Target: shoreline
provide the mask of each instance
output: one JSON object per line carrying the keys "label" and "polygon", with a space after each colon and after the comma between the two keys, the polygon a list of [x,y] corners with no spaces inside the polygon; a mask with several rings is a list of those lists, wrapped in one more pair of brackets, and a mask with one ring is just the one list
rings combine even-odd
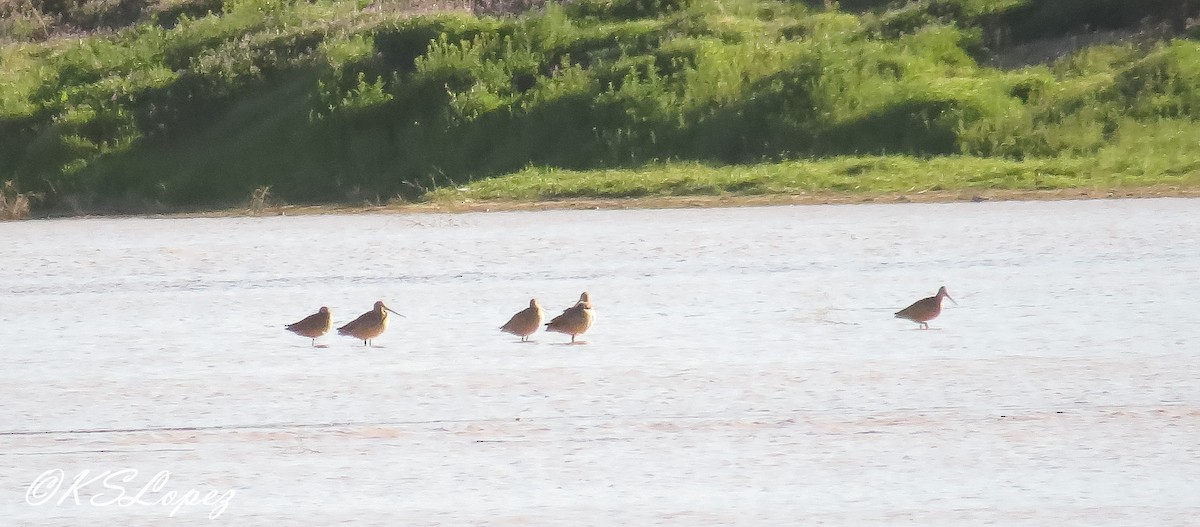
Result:
{"label": "shoreline", "polygon": [[397,202],[380,205],[323,204],[319,205],[276,205],[259,208],[237,207],[199,211],[99,214],[93,213],[34,216],[27,219],[146,218],[205,218],[387,213],[400,214],[446,214],[529,211],[713,208],[800,205],[834,205],[980,202],[1003,201],[1061,201],[1070,200],[1180,198],[1200,198],[1200,187],[1189,187],[1158,185],[1143,187],[1099,188],[1094,189],[1082,188],[1042,190],[975,189],[874,193],[819,192],[795,194],[651,196],[627,198],[580,197],[542,200],[442,200],[423,202]]}
{"label": "shoreline", "polygon": [[675,208],[708,208],[797,205],[840,205],[873,204],[936,203],[1005,201],[1052,201],[1108,199],[1141,199],[1171,197],[1200,198],[1200,187],[1156,186],[1130,188],[1100,189],[919,191],[879,193],[851,193],[825,192],[794,194],[661,196],[630,198],[575,198],[526,202],[506,200],[435,202],[404,205],[400,208],[420,212],[489,212],[539,210],[638,209]]}

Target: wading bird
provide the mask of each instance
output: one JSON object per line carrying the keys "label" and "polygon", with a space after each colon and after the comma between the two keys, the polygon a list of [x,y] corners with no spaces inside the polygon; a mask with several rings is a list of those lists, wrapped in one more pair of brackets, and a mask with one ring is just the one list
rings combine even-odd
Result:
{"label": "wading bird", "polygon": [[522,342],[528,341],[528,337],[540,327],[544,316],[544,312],[535,299],[531,299],[529,303],[529,307],[513,315],[507,323],[500,327],[501,331],[521,337]]}
{"label": "wading bird", "polygon": [[315,346],[315,339],[325,334],[330,330],[332,323],[331,314],[329,308],[322,306],[317,313],[310,315],[299,321],[285,326],[285,329],[299,335],[312,339],[312,345]]}
{"label": "wading bird", "polygon": [[575,343],[576,336],[584,333],[590,328],[594,321],[594,311],[587,292],[583,292],[578,302],[545,325],[547,331],[557,332],[571,335],[571,343]]}
{"label": "wading bird", "polygon": [[946,288],[942,285],[935,296],[924,298],[915,302],[911,305],[895,313],[895,317],[909,320],[920,324],[921,329],[929,329],[927,322],[934,319],[941,313],[942,298],[947,298],[956,304],[956,301],[948,295]]}
{"label": "wading bird", "polygon": [[363,341],[364,346],[370,346],[371,340],[383,333],[387,327],[388,311],[401,317],[405,316],[390,309],[381,301],[376,301],[372,310],[361,315],[338,329],[339,334],[353,337]]}

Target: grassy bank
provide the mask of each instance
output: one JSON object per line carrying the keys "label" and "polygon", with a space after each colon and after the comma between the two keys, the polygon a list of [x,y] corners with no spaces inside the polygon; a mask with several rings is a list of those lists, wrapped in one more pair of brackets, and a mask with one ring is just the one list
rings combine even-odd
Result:
{"label": "grassy bank", "polygon": [[1113,190],[1161,187],[1200,188],[1200,163],[1181,148],[1176,158],[1119,158],[1115,157],[1017,160],[955,156],[922,159],[904,156],[842,156],[824,160],[765,163],[746,166],[719,166],[685,163],[655,165],[632,169],[570,170],[531,167],[508,176],[484,179],[459,187],[436,189],[425,197],[438,203],[465,200],[525,201],[576,198],[631,198],[704,195],[721,196],[749,196],[769,194],[818,194],[845,193],[851,195],[899,194],[916,192],[990,190],[1023,191],[1077,189]]}
{"label": "grassy bank", "polygon": [[[914,189],[1024,189],[1152,185],[1200,185],[1200,45],[1186,19],[1200,12],[1200,2],[1145,2],[1117,9],[1104,0],[1059,1],[1054,9],[1026,0],[846,1],[840,11],[815,3],[756,0],[580,0],[529,11],[479,2],[435,5],[376,1],[219,0],[147,2],[140,9],[102,16],[67,10],[50,17],[38,1],[0,28],[0,179],[37,211],[119,212],[227,207],[268,198],[289,203],[383,203],[390,200],[515,199],[811,192],[884,192]],[[1050,39],[1059,47],[1083,26],[1116,32],[1107,44],[1067,49],[1047,63],[997,69],[1006,50]]]}

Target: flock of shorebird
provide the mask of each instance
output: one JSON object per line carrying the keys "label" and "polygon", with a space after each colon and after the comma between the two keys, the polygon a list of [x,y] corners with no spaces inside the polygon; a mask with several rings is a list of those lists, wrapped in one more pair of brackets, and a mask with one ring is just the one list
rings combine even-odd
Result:
{"label": "flock of shorebird", "polygon": [[[583,292],[576,304],[568,308],[544,325],[547,331],[571,335],[571,344],[576,344],[576,337],[586,332],[593,324],[595,317],[593,307],[587,292]],[[376,301],[372,310],[361,315],[352,321],[338,328],[338,335],[350,336],[363,341],[364,346],[370,346],[372,340],[385,331],[390,313],[403,316],[387,307],[382,301]],[[943,285],[934,296],[924,298],[895,313],[895,317],[919,323],[921,329],[928,329],[928,322],[940,314],[943,297],[956,303]],[[500,327],[500,331],[519,336],[522,342],[528,341],[530,336],[543,326],[544,311],[535,299],[531,299],[528,307],[514,314],[509,321]],[[328,307],[321,307],[318,312],[285,327],[289,331],[311,339],[314,346],[317,338],[322,336],[332,328],[332,316]]]}
{"label": "flock of shorebird", "polygon": [[[544,325],[547,331],[556,332],[570,335],[572,344],[576,343],[576,337],[586,332],[592,325],[595,318],[594,311],[587,292],[583,292],[576,304],[567,309]],[[405,316],[389,308],[381,301],[376,301],[372,310],[364,313],[352,321],[338,328],[338,335],[350,336],[363,341],[364,346],[371,346],[371,341],[386,330],[390,313]],[[529,307],[513,315],[507,323],[500,327],[502,331],[521,337],[521,341],[528,341],[529,336],[543,326],[544,312],[536,299],[530,299]],[[284,327],[289,331],[311,339],[315,347],[317,338],[322,336],[332,328],[332,316],[329,308],[323,306],[315,313]]]}

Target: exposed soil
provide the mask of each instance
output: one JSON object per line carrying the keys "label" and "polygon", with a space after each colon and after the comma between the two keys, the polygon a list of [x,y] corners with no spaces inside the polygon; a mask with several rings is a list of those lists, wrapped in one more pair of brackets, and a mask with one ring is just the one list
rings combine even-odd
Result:
{"label": "exposed soil", "polygon": [[417,213],[443,212],[448,213],[537,210],[625,209],[684,208],[881,203],[921,203],[975,201],[1024,201],[1179,197],[1200,198],[1200,188],[1169,186],[1151,186],[1113,189],[1004,190],[921,191],[904,193],[815,193],[759,195],[680,196],[660,196],[637,198],[580,198],[528,201],[486,200],[444,201],[417,203],[390,203],[386,205],[322,205],[304,206],[290,205],[270,206],[257,211],[242,208],[193,213],[169,214],[173,217],[218,217],[225,216],[343,214],[378,212]]}

